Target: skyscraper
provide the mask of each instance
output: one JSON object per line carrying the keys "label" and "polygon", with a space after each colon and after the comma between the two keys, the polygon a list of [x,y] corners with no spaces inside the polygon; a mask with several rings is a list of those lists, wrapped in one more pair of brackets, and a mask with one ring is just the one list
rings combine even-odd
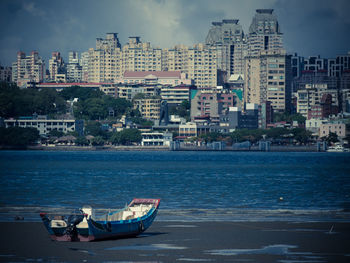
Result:
{"label": "skyscraper", "polygon": [[227,79],[233,74],[243,74],[244,68],[244,57],[246,54],[246,43],[244,37],[244,33],[242,27],[239,23],[239,19],[225,19],[220,22],[212,22],[212,26],[210,29],[206,38],[206,44],[211,46],[215,46],[217,51],[217,63],[218,69],[227,72]]}
{"label": "skyscraper", "polygon": [[273,9],[257,9],[250,26],[248,36],[247,34],[248,52],[249,56],[258,56],[260,51],[280,51],[283,47],[282,35],[279,24],[276,17],[273,13]]}

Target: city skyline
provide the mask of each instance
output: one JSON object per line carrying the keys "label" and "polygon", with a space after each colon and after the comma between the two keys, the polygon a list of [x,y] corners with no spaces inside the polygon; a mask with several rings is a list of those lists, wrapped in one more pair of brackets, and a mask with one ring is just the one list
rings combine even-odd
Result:
{"label": "city skyline", "polygon": [[321,57],[334,57],[340,54],[346,54],[349,49],[347,45],[350,40],[348,29],[350,25],[350,19],[346,17],[349,5],[347,1],[338,0],[334,1],[308,1],[304,3],[300,1],[287,2],[278,0],[261,1],[221,1],[217,2],[203,1],[161,1],[149,0],[147,1],[104,1],[100,2],[86,1],[63,2],[27,1],[1,1],[1,18],[0,61],[2,65],[10,65],[16,58],[17,51],[21,50],[28,53],[36,49],[47,64],[52,52],[58,50],[67,61],[69,51],[74,50],[82,53],[95,45],[96,38],[103,37],[106,32],[118,32],[123,46],[127,42],[128,36],[139,35],[144,42],[150,42],[152,46],[171,47],[177,44],[192,45],[198,43],[204,43],[212,22],[224,19],[238,19],[246,35],[256,9],[261,8],[270,8],[274,9],[280,24],[285,48],[290,53],[296,52],[303,56],[321,55]]}

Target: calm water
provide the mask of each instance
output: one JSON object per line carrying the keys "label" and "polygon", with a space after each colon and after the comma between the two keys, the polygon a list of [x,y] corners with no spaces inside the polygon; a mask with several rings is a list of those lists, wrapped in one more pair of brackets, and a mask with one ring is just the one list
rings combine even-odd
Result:
{"label": "calm water", "polygon": [[350,221],[350,153],[268,153],[246,152],[72,152],[19,151],[0,151],[0,220],[7,220],[16,215],[23,215],[26,220],[38,220],[37,211],[60,212],[80,207],[86,204],[99,208],[101,212],[109,208],[121,208],[135,197],[161,198],[161,210],[156,220],[291,220],[335,220]]}

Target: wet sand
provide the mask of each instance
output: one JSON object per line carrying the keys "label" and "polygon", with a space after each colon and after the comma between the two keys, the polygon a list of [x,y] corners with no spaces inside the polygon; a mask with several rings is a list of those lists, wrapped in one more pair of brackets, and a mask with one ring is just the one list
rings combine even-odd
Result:
{"label": "wet sand", "polygon": [[0,262],[7,262],[143,262],[270,262],[294,263],[301,262],[350,262],[350,223],[330,222],[306,223],[278,222],[156,222],[144,233],[138,237],[132,238],[92,242],[61,242],[51,241],[42,223],[36,222],[1,222],[0,227]]}

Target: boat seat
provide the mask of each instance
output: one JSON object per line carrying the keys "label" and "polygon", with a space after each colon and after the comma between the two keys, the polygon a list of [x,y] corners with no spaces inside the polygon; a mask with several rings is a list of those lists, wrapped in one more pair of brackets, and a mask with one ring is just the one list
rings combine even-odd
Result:
{"label": "boat seat", "polygon": [[50,221],[50,227],[54,228],[63,227],[67,227],[67,223],[63,220],[59,219],[54,219]]}
{"label": "boat seat", "polygon": [[86,220],[84,219],[83,221],[79,223],[76,227],[79,228],[88,228],[88,224]]}

